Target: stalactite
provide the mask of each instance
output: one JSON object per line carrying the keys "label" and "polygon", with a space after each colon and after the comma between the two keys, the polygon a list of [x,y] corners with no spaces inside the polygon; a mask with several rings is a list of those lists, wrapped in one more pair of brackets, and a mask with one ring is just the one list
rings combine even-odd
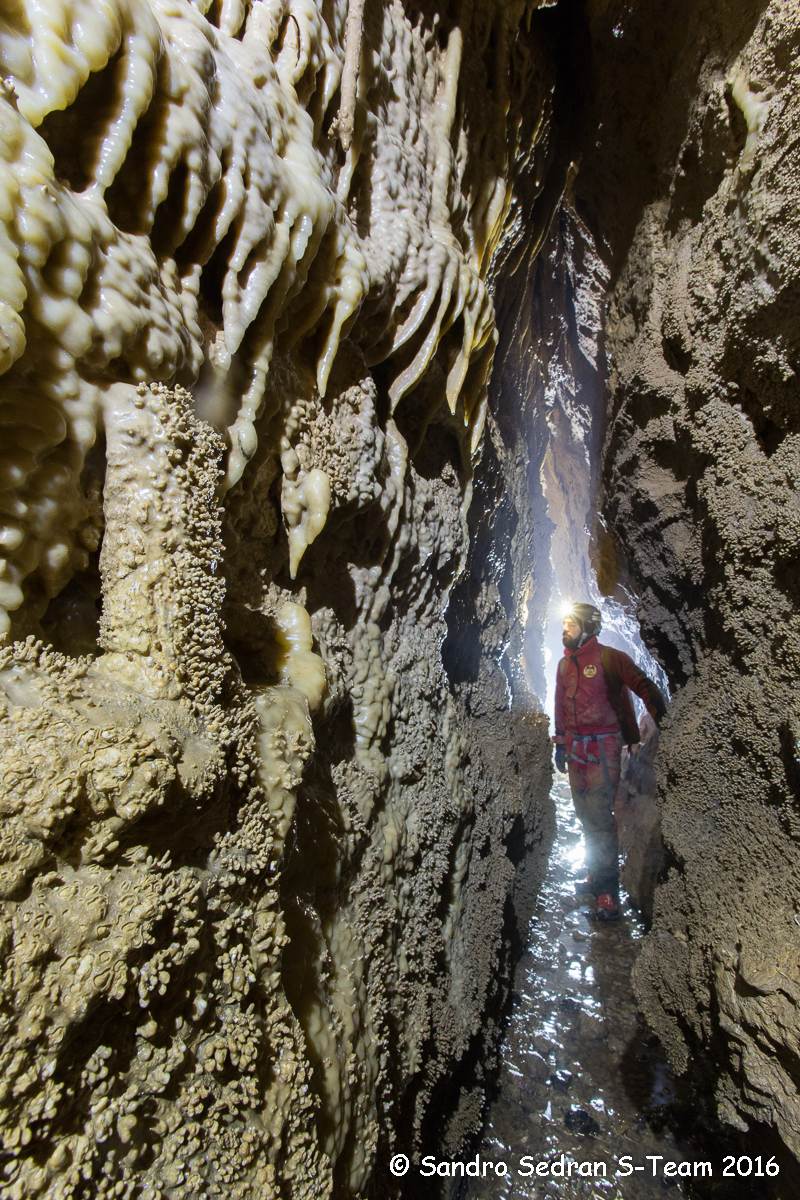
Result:
{"label": "stalactite", "polygon": [[[489,276],[512,203],[520,107],[546,108],[553,72],[525,4],[454,6],[412,22],[399,0],[222,0],[20,0],[0,24],[0,364],[5,445],[0,471],[0,751],[5,789],[1,802],[0,1120],[8,1196],[251,1197],[361,1195],[387,1175],[392,1150],[418,1147],[449,1078],[471,1069],[484,1007],[497,1011],[504,993],[497,962],[508,954],[506,830],[523,810],[532,827],[537,803],[505,757],[472,782],[464,712],[454,704],[442,662],[443,610],[467,552],[466,513],[483,430],[495,335]],[[446,1118],[453,1145],[477,1127],[483,1082],[455,1085]]]}
{"label": "stalactite", "polygon": [[349,0],[345,33],[345,57],[342,71],[341,88],[341,103],[337,121],[338,136],[343,150],[347,153],[352,146],[362,42],[362,31],[364,0]]}

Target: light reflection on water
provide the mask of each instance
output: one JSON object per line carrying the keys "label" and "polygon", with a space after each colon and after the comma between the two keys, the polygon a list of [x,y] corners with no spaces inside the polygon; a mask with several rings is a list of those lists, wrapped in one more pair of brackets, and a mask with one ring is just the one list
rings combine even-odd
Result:
{"label": "light reflection on water", "polygon": [[[608,1200],[646,1200],[688,1194],[681,1178],[647,1177],[652,1168],[645,1155],[663,1155],[665,1160],[682,1163],[692,1152],[669,1135],[667,1124],[651,1117],[675,1098],[674,1079],[658,1047],[641,1024],[629,976],[645,930],[639,918],[627,911],[619,923],[605,925],[596,921],[588,906],[580,907],[574,891],[576,880],[583,877],[583,840],[565,779],[555,781],[553,793],[557,808],[558,832],[549,870],[530,929],[529,946],[516,971],[514,1007],[503,1046],[499,1093],[489,1110],[481,1156],[508,1165],[509,1175],[497,1179],[491,1171],[483,1178],[451,1184],[449,1194],[459,1200],[527,1200],[534,1197],[575,1197]],[[520,1159],[529,1154],[534,1163],[563,1156],[574,1163],[605,1162],[607,1177],[520,1177]],[[616,1174],[623,1155],[647,1168],[624,1179]]]}

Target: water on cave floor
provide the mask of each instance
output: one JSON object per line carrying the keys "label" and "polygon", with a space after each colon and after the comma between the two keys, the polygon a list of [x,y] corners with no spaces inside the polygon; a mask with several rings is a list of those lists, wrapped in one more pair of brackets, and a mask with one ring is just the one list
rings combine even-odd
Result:
{"label": "water on cave floor", "polygon": [[[490,1107],[479,1155],[481,1177],[451,1181],[452,1200],[525,1200],[544,1197],[608,1200],[648,1200],[667,1197],[767,1198],[784,1196],[779,1180],[766,1176],[769,1148],[758,1162],[759,1144],[738,1145],[734,1152],[721,1136],[708,1106],[683,1080],[676,1080],[657,1041],[639,1015],[630,976],[646,928],[623,896],[624,916],[618,923],[598,923],[587,903],[579,906],[574,885],[583,874],[583,840],[565,779],[554,784],[558,829],[549,870],[530,929],[528,948],[516,971],[513,1009],[504,1042],[497,1096]],[[725,1176],[725,1154],[735,1153],[734,1176],[742,1154],[751,1159],[749,1178]],[[501,1178],[487,1163],[505,1163],[509,1172]],[[535,1175],[537,1164],[550,1162],[545,1174]],[[714,1175],[700,1175],[705,1161]]]}

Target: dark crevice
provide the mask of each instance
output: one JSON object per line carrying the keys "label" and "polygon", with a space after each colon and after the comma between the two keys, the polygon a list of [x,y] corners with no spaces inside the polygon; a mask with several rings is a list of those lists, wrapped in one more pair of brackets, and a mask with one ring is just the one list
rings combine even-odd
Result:
{"label": "dark crevice", "polygon": [[787,434],[788,430],[780,427],[772,418],[756,394],[750,388],[742,388],[740,394],[740,403],[741,411],[746,414],[752,424],[757,442],[766,456],[771,457],[780,446]]}
{"label": "dark crevice", "polygon": [[121,47],[101,70],[91,73],[71,105],[48,113],[41,122],[38,131],[47,144],[53,157],[56,177],[69,185],[74,192],[82,192],[94,182],[103,142],[117,116],[121,98],[121,87],[126,58]]}

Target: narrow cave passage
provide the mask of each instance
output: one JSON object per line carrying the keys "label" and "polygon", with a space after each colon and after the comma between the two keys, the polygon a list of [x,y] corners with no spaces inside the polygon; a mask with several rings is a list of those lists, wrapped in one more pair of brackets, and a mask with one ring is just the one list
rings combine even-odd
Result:
{"label": "narrow cave passage", "polygon": [[[552,793],[561,816],[556,847],[517,973],[498,1091],[476,1154],[509,1167],[508,1176],[452,1184],[450,1195],[469,1200],[537,1195],[643,1197],[655,1195],[794,1197],[798,1151],[798,770],[800,739],[797,601],[797,312],[796,203],[790,225],[772,225],[769,266],[760,272],[767,239],[763,218],[796,183],[797,88],[782,67],[787,46],[798,47],[797,4],[679,4],[661,9],[636,4],[559,6],[573,37],[561,78],[572,79],[577,133],[559,110],[576,161],[563,200],[527,274],[501,280],[498,290],[500,345],[492,384],[489,456],[479,468],[475,495],[492,495],[482,472],[513,475],[507,463],[525,458],[528,482],[522,504],[509,486],[524,526],[526,501],[532,516],[528,539],[512,528],[509,572],[528,606],[523,658],[527,685],[543,699],[549,687],[541,646],[559,653],[552,594],[591,601],[627,618],[626,650],[635,632],[664,671],[673,702],[662,736],[658,796],[665,846],[649,935],[630,911],[618,929],[597,928],[575,905],[569,852],[576,832],[567,793]],[[521,1156],[540,1160],[563,1154],[576,1162],[604,1160],[606,1178],[520,1177]],[[652,1176],[648,1153],[677,1163],[711,1161],[713,1177]],[[645,1170],[616,1178],[613,1167],[625,1153]],[[771,1158],[780,1175],[757,1174]]]}
{"label": "narrow cave passage", "polygon": [[566,781],[556,777],[551,793],[557,828],[548,870],[530,926],[527,946],[515,970],[511,1013],[503,1043],[497,1091],[489,1108],[482,1141],[467,1161],[479,1160],[480,1177],[454,1181],[449,1200],[531,1200],[536,1197],[654,1200],[665,1195],[732,1200],[778,1200],[793,1194],[790,1157],[771,1131],[757,1128],[746,1135],[721,1126],[715,1115],[709,1076],[698,1063],[688,1075],[675,1077],[660,1043],[641,1016],[630,978],[648,925],[622,891],[623,918],[617,926],[598,924],[588,897],[576,893],[576,880],[583,878],[584,840]]}
{"label": "narrow cave passage", "polygon": [[[0,22],[0,1172],[8,1200],[439,1200],[444,1180],[419,1173],[421,1155],[507,1157],[514,1179],[457,1180],[458,1200],[547,1193],[638,1198],[665,1184],[701,1199],[800,1196],[800,907],[800,88],[800,0],[452,0],[14,0]],[[648,934],[629,909],[615,928],[596,927],[572,898],[576,829],[563,787],[552,788],[548,673],[561,649],[552,617],[565,597],[602,606],[605,625],[671,693],[654,776],[647,743],[627,781],[625,889],[652,922]],[[519,1175],[522,1154],[618,1163],[627,1151],[711,1162],[714,1175],[599,1176]],[[484,1144],[480,1142],[504,1028],[503,1066]]]}

